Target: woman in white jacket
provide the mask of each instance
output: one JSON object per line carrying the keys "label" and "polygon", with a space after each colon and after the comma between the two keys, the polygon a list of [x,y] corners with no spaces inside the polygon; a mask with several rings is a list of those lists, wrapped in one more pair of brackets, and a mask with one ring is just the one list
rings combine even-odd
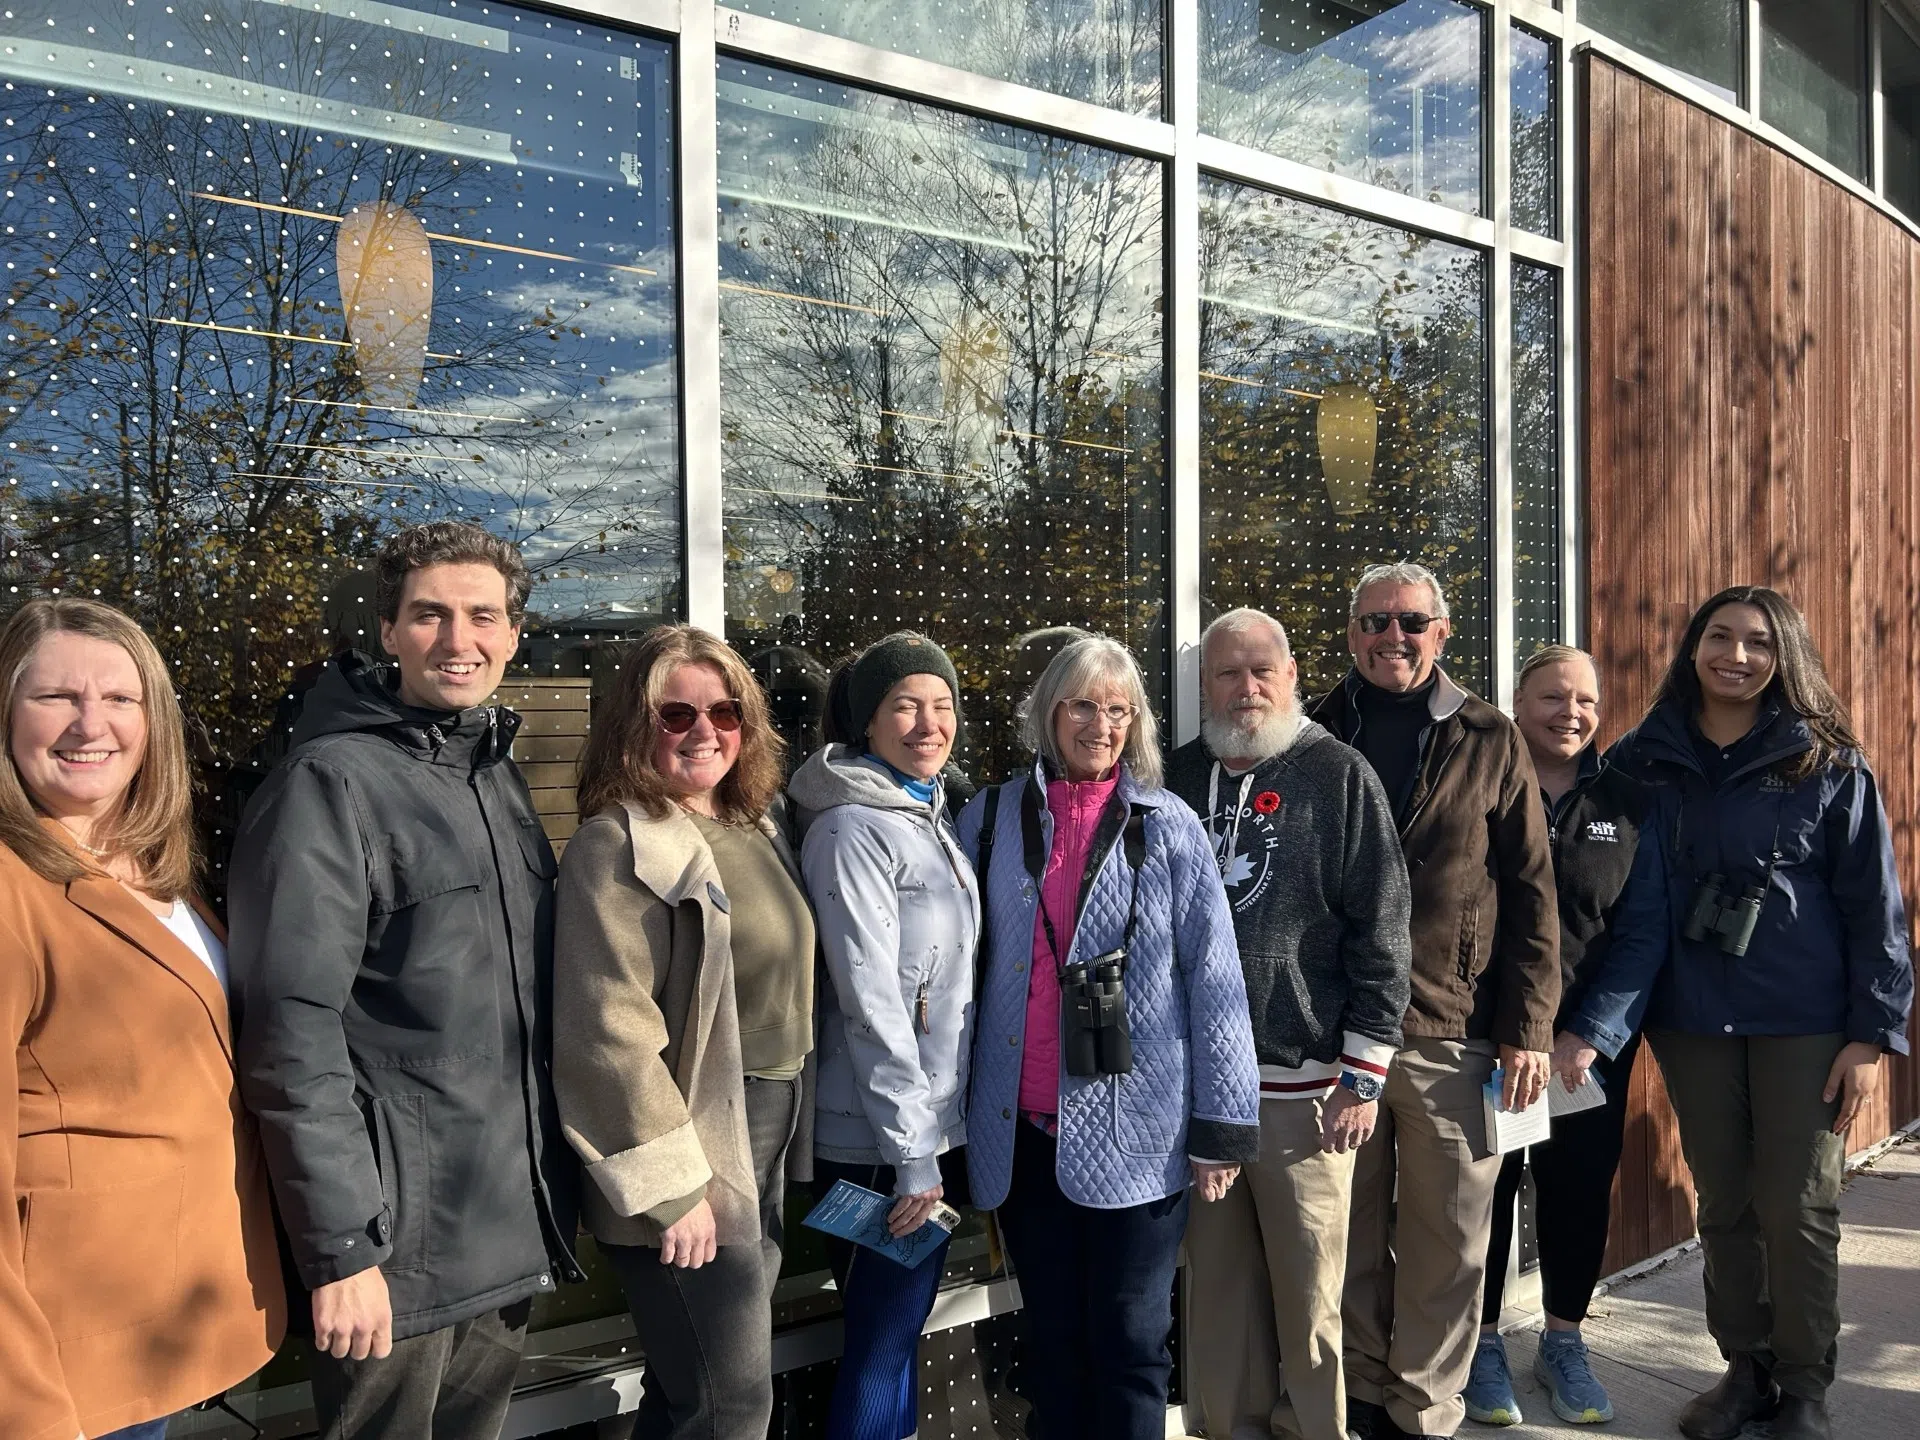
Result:
{"label": "woman in white jacket", "polygon": [[[822,1191],[840,1178],[896,1198],[887,1218],[894,1234],[909,1234],[925,1223],[943,1197],[942,1160],[963,1146],[978,898],[972,873],[946,818],[940,773],[950,756],[958,724],[958,678],[947,655],[923,636],[902,633],[880,641],[859,657],[848,680],[848,719],[863,744],[829,745],[810,758],[790,783],[789,793],[807,826],[801,859],[831,983],[821,996],[814,1175]],[[844,1299],[845,1341],[827,1427],[828,1440],[901,1440],[917,1429],[915,1373],[918,1337],[938,1289],[946,1245],[914,1267],[831,1241],[828,1252]]]}

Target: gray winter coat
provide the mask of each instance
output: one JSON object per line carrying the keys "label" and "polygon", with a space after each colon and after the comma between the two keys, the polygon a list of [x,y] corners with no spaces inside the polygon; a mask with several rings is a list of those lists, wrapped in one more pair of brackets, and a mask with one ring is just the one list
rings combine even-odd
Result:
{"label": "gray winter coat", "polygon": [[937,1156],[964,1143],[978,899],[973,872],[946,820],[938,784],[931,805],[916,801],[879,763],[847,746],[829,745],[811,756],[790,781],[789,794],[806,829],[800,859],[831,983],[819,996],[819,1054],[814,1153],[825,1160],[893,1166],[898,1194],[921,1193],[941,1182]]}
{"label": "gray winter coat", "polygon": [[1180,747],[1170,758],[1167,785],[1199,815],[1209,834],[1233,915],[1260,1063],[1289,1069],[1339,1058],[1344,1048],[1371,1042],[1399,1049],[1410,988],[1410,885],[1387,796],[1365,757],[1305,719],[1292,745],[1242,775],[1229,775],[1200,738]]}

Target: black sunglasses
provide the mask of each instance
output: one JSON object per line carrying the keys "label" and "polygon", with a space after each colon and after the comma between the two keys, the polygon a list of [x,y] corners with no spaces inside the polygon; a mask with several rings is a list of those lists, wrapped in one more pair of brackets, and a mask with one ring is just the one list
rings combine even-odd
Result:
{"label": "black sunglasses", "polygon": [[[681,702],[669,702],[658,707],[656,714],[661,729],[667,734],[680,735],[689,732],[696,723],[701,711],[692,705]],[[716,702],[706,708],[705,713],[716,730],[731,732],[741,728],[744,718],[743,703],[735,698]]]}
{"label": "black sunglasses", "polygon": [[1411,635],[1424,633],[1437,618],[1420,612],[1366,612],[1357,616],[1359,627],[1363,634],[1375,635],[1384,633],[1390,624],[1397,620],[1403,633]]}

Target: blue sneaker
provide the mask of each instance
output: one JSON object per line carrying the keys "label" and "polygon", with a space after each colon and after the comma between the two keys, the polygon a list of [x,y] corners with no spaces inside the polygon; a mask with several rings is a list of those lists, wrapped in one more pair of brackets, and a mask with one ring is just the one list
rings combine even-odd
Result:
{"label": "blue sneaker", "polygon": [[1549,1332],[1542,1333],[1533,1368],[1535,1377],[1547,1391],[1553,1411],[1563,1420],[1575,1424],[1596,1424],[1610,1422],[1615,1415],[1607,1393],[1590,1368],[1587,1348],[1577,1332]]}
{"label": "blue sneaker", "polygon": [[1503,1343],[1498,1335],[1483,1335],[1479,1340],[1474,1354],[1469,1381],[1462,1395],[1467,1416],[1478,1423],[1499,1426],[1511,1426],[1521,1424],[1522,1414],[1514,1394],[1511,1374]]}

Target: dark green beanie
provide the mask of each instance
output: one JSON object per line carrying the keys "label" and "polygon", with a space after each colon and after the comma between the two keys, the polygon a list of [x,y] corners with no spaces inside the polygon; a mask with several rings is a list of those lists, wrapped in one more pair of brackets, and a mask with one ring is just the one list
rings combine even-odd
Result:
{"label": "dark green beanie", "polygon": [[911,675],[931,674],[947,682],[958,708],[960,688],[955,668],[946,653],[924,636],[910,632],[900,632],[880,640],[863,652],[853,666],[847,686],[848,715],[853,743],[863,744],[873,716],[890,689]]}

